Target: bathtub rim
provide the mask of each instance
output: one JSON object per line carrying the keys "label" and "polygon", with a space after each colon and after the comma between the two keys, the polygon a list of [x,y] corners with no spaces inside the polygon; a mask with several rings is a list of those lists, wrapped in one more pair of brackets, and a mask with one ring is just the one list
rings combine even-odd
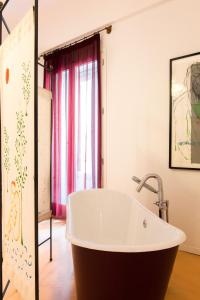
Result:
{"label": "bathtub rim", "polygon": [[184,232],[180,229],[168,223],[161,219],[154,213],[147,208],[136,199],[131,197],[125,193],[116,190],[104,188],[100,188],[96,189],[90,189],[71,193],[68,197],[67,209],[69,213],[70,200],[73,196],[84,193],[91,192],[105,191],[110,192],[114,192],[126,197],[130,198],[131,200],[136,201],[138,206],[139,206],[159,222],[163,223],[163,225],[176,232],[177,236],[176,239],[171,240],[167,242],[155,243],[143,245],[133,244],[127,244],[123,245],[117,244],[105,244],[97,243],[90,241],[83,240],[75,237],[70,232],[69,218],[67,218],[67,225],[66,236],[69,241],[74,245],[94,250],[113,252],[127,252],[131,253],[136,252],[147,252],[163,250],[174,247],[179,246],[186,240],[186,236]]}

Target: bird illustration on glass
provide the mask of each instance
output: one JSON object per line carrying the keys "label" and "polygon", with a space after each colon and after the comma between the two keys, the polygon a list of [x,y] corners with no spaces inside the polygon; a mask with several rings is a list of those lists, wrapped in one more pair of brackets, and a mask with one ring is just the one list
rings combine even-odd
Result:
{"label": "bird illustration on glass", "polygon": [[5,238],[8,240],[12,240],[19,241],[20,239],[20,224],[21,220],[20,207],[20,195],[15,181],[12,181],[11,183],[10,194],[10,207],[6,225],[5,230]]}
{"label": "bird illustration on glass", "polygon": [[10,72],[9,68],[6,68],[6,77],[5,75],[6,79],[6,84],[10,83],[9,82],[10,76]]}

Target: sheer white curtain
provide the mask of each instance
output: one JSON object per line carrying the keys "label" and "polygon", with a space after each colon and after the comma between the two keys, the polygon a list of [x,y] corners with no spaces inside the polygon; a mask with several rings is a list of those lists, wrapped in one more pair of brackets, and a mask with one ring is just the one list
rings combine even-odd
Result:
{"label": "sheer white curtain", "polygon": [[[97,180],[98,176],[97,159],[98,161],[98,135],[94,132],[98,127],[98,102],[93,100],[98,98],[98,90],[97,61],[84,64],[75,67],[75,116],[74,120],[75,124],[74,128],[75,132],[74,146],[74,191],[77,191],[85,189],[94,188],[98,186]],[[61,121],[61,167],[60,165],[61,173],[61,203],[66,203],[67,187],[67,159],[68,129],[68,104],[69,98],[68,94],[69,84],[69,71],[63,71],[62,76],[62,82]]]}
{"label": "sheer white curtain", "polygon": [[60,216],[64,215],[67,195],[72,192],[85,189],[101,187],[101,97],[100,74],[100,37],[99,34],[68,48],[57,51],[45,57],[45,65],[48,67],[52,66],[53,70],[51,74],[45,73],[45,88],[51,86],[53,95],[53,124],[52,175],[53,212],[56,216]]}

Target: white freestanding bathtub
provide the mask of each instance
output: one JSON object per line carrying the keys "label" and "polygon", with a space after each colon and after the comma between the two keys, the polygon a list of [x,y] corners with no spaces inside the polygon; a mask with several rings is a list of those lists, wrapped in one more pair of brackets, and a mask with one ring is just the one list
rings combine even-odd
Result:
{"label": "white freestanding bathtub", "polygon": [[137,201],[119,192],[102,189],[98,189],[74,193],[69,196],[67,208],[67,236],[72,244],[73,257],[75,273],[78,300],[163,300],[167,289],[168,283],[178,248],[179,245],[185,241],[185,234],[179,229],[163,221]]}

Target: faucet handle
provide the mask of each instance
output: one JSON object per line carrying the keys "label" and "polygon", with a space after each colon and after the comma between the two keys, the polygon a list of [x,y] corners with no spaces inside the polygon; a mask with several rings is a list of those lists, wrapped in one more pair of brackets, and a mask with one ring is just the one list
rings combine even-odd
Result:
{"label": "faucet handle", "polygon": [[160,208],[160,202],[158,201],[156,202],[152,203]]}
{"label": "faucet handle", "polygon": [[169,200],[164,200],[166,201],[160,202],[158,201],[153,204],[157,205],[159,208],[159,215],[160,217],[160,213],[162,217],[162,212],[166,213],[165,214],[165,219],[168,224],[169,222],[169,215],[168,211],[169,205]]}
{"label": "faucet handle", "polygon": [[167,210],[169,206],[169,200],[165,200],[167,201],[160,202],[158,201],[153,203],[153,204],[158,206],[160,208],[158,209]]}

